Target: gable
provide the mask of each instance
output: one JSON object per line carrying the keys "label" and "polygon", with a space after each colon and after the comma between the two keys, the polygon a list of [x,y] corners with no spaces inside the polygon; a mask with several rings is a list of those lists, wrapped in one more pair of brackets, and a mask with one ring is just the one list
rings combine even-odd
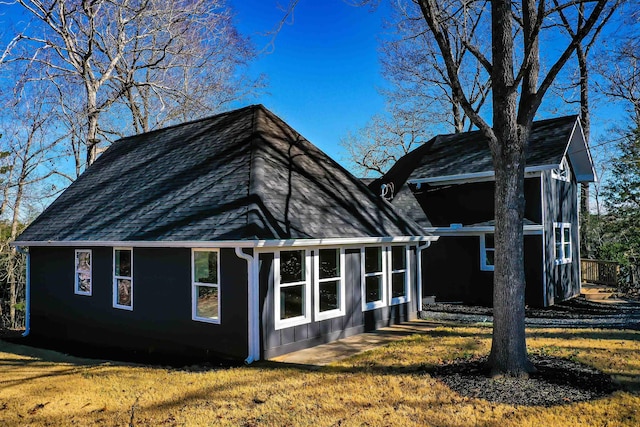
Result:
{"label": "gable", "polygon": [[[409,182],[417,183],[421,182],[430,183],[459,181],[493,179],[493,162],[488,142],[479,130],[457,134],[439,135],[405,156],[386,175],[397,175],[399,168],[412,170],[407,178]],[[525,149],[526,172],[534,172],[558,168],[564,156],[568,154],[573,168],[580,172],[575,175],[579,182],[594,180],[593,167],[588,146],[585,140],[577,116],[567,116],[558,118],[534,122],[529,141]]]}

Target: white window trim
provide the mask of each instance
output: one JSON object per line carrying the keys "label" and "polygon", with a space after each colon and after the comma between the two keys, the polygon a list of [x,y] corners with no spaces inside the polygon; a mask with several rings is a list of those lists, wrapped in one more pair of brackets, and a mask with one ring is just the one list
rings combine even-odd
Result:
{"label": "white window trim", "polygon": [[[387,300],[388,280],[386,256],[385,254],[386,250],[386,246],[368,246],[373,247],[380,248],[382,252],[382,272],[370,273],[365,273],[365,247],[361,247],[361,287],[362,309],[363,311],[367,311],[387,306]],[[366,278],[372,276],[382,276],[382,284],[381,286],[382,300],[373,301],[368,303],[366,301]]]}
{"label": "white window trim", "polygon": [[[191,281],[192,285],[191,287],[192,309],[192,320],[206,323],[219,324],[221,323],[221,313],[222,309],[221,304],[221,289],[220,284],[221,280],[220,261],[220,250],[215,248],[192,248],[191,255]],[[197,282],[195,272],[195,252],[213,252],[217,253],[217,275],[218,283],[214,284],[210,283]],[[200,317],[197,316],[197,300],[198,302],[197,289],[198,286],[215,288],[217,289],[218,305],[218,317],[214,319],[210,318]]]}
{"label": "white window trim", "polygon": [[[494,271],[495,266],[487,264],[487,259],[486,254],[488,250],[494,252],[494,262],[495,260],[495,233],[485,233],[480,236],[480,271]],[[494,234],[494,248],[486,248],[486,236],[489,234]]]}
{"label": "white window trim", "polygon": [[[312,316],[311,297],[311,280],[310,263],[311,259],[309,249],[303,249],[291,248],[291,250],[284,250],[284,252],[295,251],[300,251],[304,252],[305,260],[305,280],[303,281],[282,284],[280,272],[280,255],[281,251],[274,251],[274,315],[275,313],[274,326],[276,330],[278,330],[295,326],[311,323]],[[300,285],[304,285],[304,312],[302,316],[285,319],[281,319],[280,293],[282,288]]]}
{"label": "white window trim", "polygon": [[[410,253],[410,249],[408,245],[404,245],[405,251],[405,268],[397,270],[392,270],[393,263],[392,262],[392,247],[387,247],[387,260],[389,268],[389,274],[388,285],[389,287],[388,294],[390,297],[390,305],[394,305],[406,303],[411,301],[410,296],[410,271],[409,267]],[[392,289],[392,278],[394,273],[402,273],[405,272],[405,295],[402,297],[392,297],[393,294]]]}
{"label": "white window trim", "polygon": [[[76,249],[74,254],[75,258],[74,260],[75,266],[74,273],[75,271],[74,286],[74,292],[76,295],[91,296],[93,287],[92,265],[93,263],[92,250],[88,249]],[[78,253],[88,253],[90,261],[89,267],[90,283],[90,288],[89,292],[84,292],[79,290],[78,271]]]}
{"label": "white window trim", "polygon": [[[553,247],[555,263],[557,265],[567,264],[572,262],[573,242],[571,236],[571,223],[565,223],[553,222],[554,227],[553,234],[554,243]],[[561,256],[562,257],[558,258],[556,252],[556,229],[560,228],[561,248]],[[567,243],[569,244],[569,258],[564,257],[564,248]],[[569,242],[566,242],[564,238],[564,232],[565,228],[569,230]]]}
{"label": "white window trim", "polygon": [[[345,299],[345,252],[344,248],[316,248],[314,254],[313,260],[314,266],[314,312],[315,320],[318,321],[343,316],[345,315],[345,308],[346,304]],[[336,277],[321,279],[319,277],[319,268],[320,264],[319,253],[320,249],[339,250],[339,260],[340,276]],[[340,281],[338,294],[339,308],[337,309],[320,312],[320,283],[330,281],[335,281],[337,278]]]}
{"label": "white window trim", "polygon": [[[113,274],[113,286],[112,290],[113,302],[113,307],[115,308],[133,311],[134,295],[134,282],[133,278],[134,268],[134,259],[133,248],[129,247],[113,247],[113,266],[112,270]],[[131,251],[131,276],[116,276],[116,251],[125,251],[123,250]],[[131,306],[124,305],[117,304],[118,292],[117,279],[126,279],[131,281]]]}
{"label": "white window trim", "polygon": [[563,157],[559,168],[551,169],[551,177],[554,179],[567,182],[571,182],[571,171],[567,162],[566,157]]}

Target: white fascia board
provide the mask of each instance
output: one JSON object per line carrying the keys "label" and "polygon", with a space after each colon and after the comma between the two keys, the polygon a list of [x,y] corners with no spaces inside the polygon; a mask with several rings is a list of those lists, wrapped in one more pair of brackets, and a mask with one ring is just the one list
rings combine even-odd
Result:
{"label": "white fascia board", "polygon": [[[424,184],[459,184],[491,181],[495,180],[495,175],[494,171],[485,171],[473,173],[442,176],[424,178],[412,179],[408,180],[408,183],[417,185]],[[542,171],[549,170],[559,167],[559,165],[536,165],[538,166],[526,167],[525,170],[525,177],[529,178],[532,177],[539,176]]]}
{"label": "white fascia board", "polygon": [[[425,231],[429,233],[441,236],[477,236],[488,233],[495,233],[495,226],[464,226],[459,228],[443,227],[433,227],[425,228]],[[543,230],[543,226],[537,224],[533,225],[529,224],[523,226],[523,232],[527,235],[533,235],[542,234]]]}
{"label": "white fascia board", "polygon": [[423,236],[398,236],[350,238],[305,239],[265,240],[212,241],[15,241],[10,243],[11,246],[24,247],[139,247],[152,248],[156,247],[171,248],[237,248],[291,247],[326,246],[343,246],[388,243],[405,243],[431,241],[437,240],[438,236],[425,235]]}

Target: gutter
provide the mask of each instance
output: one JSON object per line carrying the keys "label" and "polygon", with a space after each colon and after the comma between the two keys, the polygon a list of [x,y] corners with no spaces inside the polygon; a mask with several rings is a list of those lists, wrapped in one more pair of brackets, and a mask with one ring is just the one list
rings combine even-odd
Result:
{"label": "gutter", "polygon": [[30,332],[30,281],[30,253],[22,248],[24,247],[16,246],[16,250],[22,254],[26,255],[26,272],[25,295],[25,332],[21,335],[26,338]]}
{"label": "gutter", "polygon": [[426,241],[425,243],[417,246],[416,254],[417,256],[417,288],[418,312],[423,311],[422,302],[423,298],[422,285],[422,251],[427,248],[431,245],[431,241]]}
{"label": "gutter", "polygon": [[10,246],[74,247],[142,247],[151,248],[160,247],[183,248],[265,248],[292,247],[341,246],[353,246],[398,243],[406,243],[419,242],[431,237],[436,241],[438,236],[419,235],[421,236],[400,236],[345,238],[295,239],[244,240],[180,241],[88,241],[77,240],[55,241],[19,241],[11,242]]}
{"label": "gutter", "polygon": [[247,261],[247,278],[248,302],[247,306],[248,310],[248,355],[244,362],[248,365],[260,359],[259,321],[259,287],[257,258],[244,252],[242,247],[235,247],[235,253],[238,257]]}

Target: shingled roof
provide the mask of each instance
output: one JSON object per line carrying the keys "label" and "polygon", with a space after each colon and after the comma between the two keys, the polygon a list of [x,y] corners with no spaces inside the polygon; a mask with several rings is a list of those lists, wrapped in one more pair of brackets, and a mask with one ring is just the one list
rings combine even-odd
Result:
{"label": "shingled roof", "polygon": [[[493,163],[487,140],[480,131],[437,136],[399,159],[385,175],[367,184],[374,193],[380,194],[383,185],[393,185],[393,205],[423,227],[430,227],[431,223],[420,203],[409,187],[409,183],[424,183],[436,185],[445,185],[475,178],[487,179],[493,177]],[[579,182],[594,181],[594,170],[588,146],[586,142],[577,115],[568,116],[534,122],[525,153],[527,171],[537,171],[558,168],[565,156],[569,158],[572,170]]]}
{"label": "shingled roof", "polygon": [[[444,181],[467,175],[491,175],[493,171],[492,157],[487,140],[480,131],[469,132],[437,136],[406,155],[397,162],[385,176],[387,180],[392,176],[404,175],[405,181]],[[540,170],[558,168],[564,156],[568,155],[573,170],[579,182],[594,180],[593,164],[577,116],[573,115],[534,122],[525,153],[527,170]]]}
{"label": "shingled roof", "polygon": [[365,185],[261,105],[255,105],[196,121],[122,139],[116,142],[39,216],[16,240],[26,245],[30,242],[123,241],[213,241],[387,237],[392,236],[420,236],[424,234],[418,225],[371,192]]}

